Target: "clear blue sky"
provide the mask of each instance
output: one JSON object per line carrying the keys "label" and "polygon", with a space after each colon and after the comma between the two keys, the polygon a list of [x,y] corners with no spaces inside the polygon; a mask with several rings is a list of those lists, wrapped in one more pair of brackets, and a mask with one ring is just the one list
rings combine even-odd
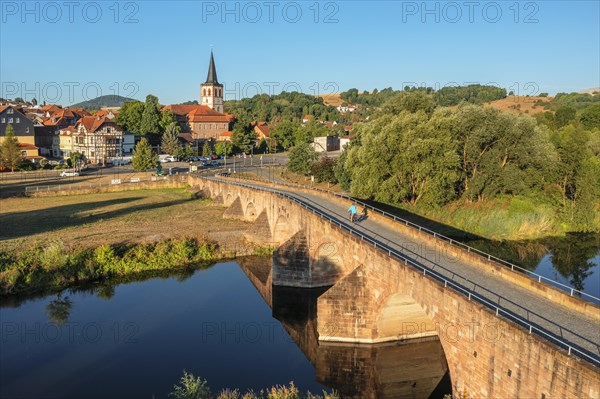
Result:
{"label": "clear blue sky", "polygon": [[68,7],[62,2],[26,2],[1,0],[0,65],[1,96],[44,99],[66,105],[102,94],[118,93],[142,99],[149,93],[156,94],[165,105],[199,98],[199,83],[205,81],[211,44],[214,48],[219,80],[226,85],[227,99],[263,92],[299,89],[307,93],[343,91],[353,87],[363,90],[388,87],[399,88],[411,82],[436,87],[454,83],[494,83],[521,93],[576,91],[600,86],[600,1],[473,2],[471,7],[466,2],[336,1],[329,2],[299,1],[224,2],[220,1],[116,1],[78,2]]}

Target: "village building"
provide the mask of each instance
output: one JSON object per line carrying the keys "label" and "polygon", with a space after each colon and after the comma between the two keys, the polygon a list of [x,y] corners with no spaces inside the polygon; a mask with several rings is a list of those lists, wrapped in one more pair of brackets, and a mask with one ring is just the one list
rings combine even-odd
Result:
{"label": "village building", "polygon": [[90,163],[105,164],[113,158],[123,156],[122,152],[124,136],[123,130],[113,121],[104,116],[100,117],[87,116],[80,119],[76,126],[76,131],[74,134],[74,140],[73,151],[80,152]]}

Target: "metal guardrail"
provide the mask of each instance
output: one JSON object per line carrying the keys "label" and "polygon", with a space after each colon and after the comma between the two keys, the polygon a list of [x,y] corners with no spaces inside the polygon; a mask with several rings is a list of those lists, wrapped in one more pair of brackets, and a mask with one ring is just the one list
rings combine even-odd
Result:
{"label": "metal guardrail", "polygon": [[[325,213],[315,207],[305,203],[292,195],[271,188],[248,184],[237,181],[200,175],[200,178],[239,186],[261,191],[270,192],[293,201],[308,210],[327,220],[330,223],[348,231],[352,234],[359,236],[361,240],[369,242],[376,248],[386,252],[390,257],[394,257],[408,265],[414,267],[423,272],[424,276],[429,276],[443,283],[446,288],[450,287],[470,300],[474,300],[495,311],[496,316],[500,317],[504,317],[520,325],[527,328],[530,334],[535,333],[547,339],[551,342],[567,350],[569,355],[575,355],[595,365],[600,366],[600,357],[591,354],[585,350],[574,346],[562,340],[555,335],[531,323],[512,312],[500,307],[474,292],[448,279],[435,271],[424,266],[416,262],[397,251],[387,246],[381,244],[362,233],[353,227],[341,222]],[[555,324],[558,328],[563,328]]]}
{"label": "metal guardrail", "polygon": [[348,200],[356,203],[395,222],[417,229],[434,237],[447,242],[451,245],[465,250],[469,253],[474,253],[490,261],[494,261],[506,267],[509,267],[513,271],[517,270],[531,277],[533,277],[541,283],[554,286],[566,292],[572,297],[576,294],[580,297],[590,298],[590,302],[592,302],[600,305],[600,298],[584,292],[541,275],[473,247],[459,241],[450,238],[410,221],[392,214],[356,199],[346,194],[311,186],[278,181],[270,181],[271,183],[279,185],[316,191]]}

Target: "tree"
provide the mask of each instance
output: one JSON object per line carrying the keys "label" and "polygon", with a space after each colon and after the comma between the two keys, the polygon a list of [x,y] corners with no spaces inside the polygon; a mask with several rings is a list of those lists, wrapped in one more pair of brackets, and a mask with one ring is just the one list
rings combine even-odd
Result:
{"label": "tree", "polygon": [[180,143],[178,137],[180,129],[176,122],[172,122],[168,125],[162,138],[161,149],[163,153],[175,155],[179,151]]}
{"label": "tree", "polygon": [[584,127],[589,130],[596,129],[600,129],[600,104],[596,104],[587,108],[581,113],[580,120]]}
{"label": "tree", "polygon": [[252,128],[249,121],[245,118],[236,122],[233,130],[232,141],[234,145],[240,149],[243,153],[249,153],[255,144],[255,133]]}
{"label": "tree", "polygon": [[79,170],[80,162],[83,158],[83,154],[79,152],[72,152],[69,159],[71,162],[72,167],[74,167]]}
{"label": "tree", "polygon": [[231,154],[233,150],[233,146],[231,142],[227,141],[222,141],[217,143],[215,147],[215,151],[217,155],[222,155],[227,156]]}
{"label": "tree", "polygon": [[348,156],[348,147],[339,157],[334,169],[335,177],[340,184],[343,190],[350,191],[351,187],[351,174],[350,167],[346,167],[345,163]]}
{"label": "tree", "polygon": [[311,174],[320,182],[325,182],[333,184],[336,184],[338,181],[336,177],[335,170],[337,163],[335,159],[328,157],[325,154],[319,161],[312,164],[311,169]]}
{"label": "tree", "polygon": [[22,159],[21,151],[19,146],[19,142],[15,136],[15,132],[12,124],[8,124],[5,131],[5,138],[0,147],[1,153],[0,161],[2,168],[10,168],[14,173],[14,169],[18,167]]}
{"label": "tree", "polygon": [[160,125],[162,129],[162,131],[166,131],[167,127],[173,123],[177,123],[177,120],[175,114],[170,110],[166,109],[161,112],[161,116]]}
{"label": "tree", "polygon": [[575,108],[567,106],[562,106],[555,111],[555,117],[556,123],[558,128],[561,128],[572,122],[575,118],[577,112]]}
{"label": "tree", "polygon": [[207,157],[205,156],[210,156],[212,153],[211,147],[210,146],[208,142],[209,141],[205,141],[203,146],[202,149],[202,156]]}
{"label": "tree", "polygon": [[285,120],[275,126],[272,131],[271,135],[272,139],[276,140],[277,144],[286,150],[293,146],[295,143],[296,136],[296,132],[299,127],[299,125],[289,120]]}
{"label": "tree", "polygon": [[161,118],[161,114],[159,108],[158,98],[152,95],[148,95],[145,102],[140,125],[140,134],[159,134],[163,131],[160,124]]}
{"label": "tree", "polygon": [[292,148],[289,153],[289,158],[287,167],[291,172],[307,175],[310,173],[313,163],[318,159],[318,155],[316,151],[307,143],[303,143]]}
{"label": "tree", "polygon": [[376,119],[359,130],[360,138],[348,151],[345,168],[351,171],[351,191],[353,195],[368,197],[391,204],[407,203],[412,204],[424,203],[428,205],[442,205],[457,197],[455,188],[460,176],[460,161],[457,151],[457,143],[452,134],[451,125],[453,118],[451,111],[442,108],[430,116],[423,111],[413,112],[406,110],[396,115],[385,115]]}
{"label": "tree", "polygon": [[156,166],[158,158],[153,152],[146,138],[144,136],[136,146],[133,152],[133,157],[132,162],[133,166],[136,171],[144,172]]}
{"label": "tree", "polygon": [[141,134],[141,123],[142,117],[144,110],[144,103],[137,101],[132,101],[128,102],[125,102],[121,108],[119,113],[115,119],[115,122],[126,130],[135,134]]}

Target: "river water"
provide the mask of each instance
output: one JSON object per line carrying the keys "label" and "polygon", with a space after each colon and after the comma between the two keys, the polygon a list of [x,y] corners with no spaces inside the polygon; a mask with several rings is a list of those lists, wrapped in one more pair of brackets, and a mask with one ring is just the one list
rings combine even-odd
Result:
{"label": "river water", "polygon": [[77,289],[35,298],[3,300],[0,309],[0,398],[166,398],[185,370],[206,379],[214,394],[225,387],[258,391],[276,384],[286,384],[292,381],[303,391],[318,393],[335,389],[345,397],[367,398],[440,397],[450,392],[450,382],[442,348],[438,340],[375,346],[319,345],[316,333],[316,300],[323,291],[271,287],[270,278],[270,259],[249,258],[235,263],[220,263],[204,270]]}

